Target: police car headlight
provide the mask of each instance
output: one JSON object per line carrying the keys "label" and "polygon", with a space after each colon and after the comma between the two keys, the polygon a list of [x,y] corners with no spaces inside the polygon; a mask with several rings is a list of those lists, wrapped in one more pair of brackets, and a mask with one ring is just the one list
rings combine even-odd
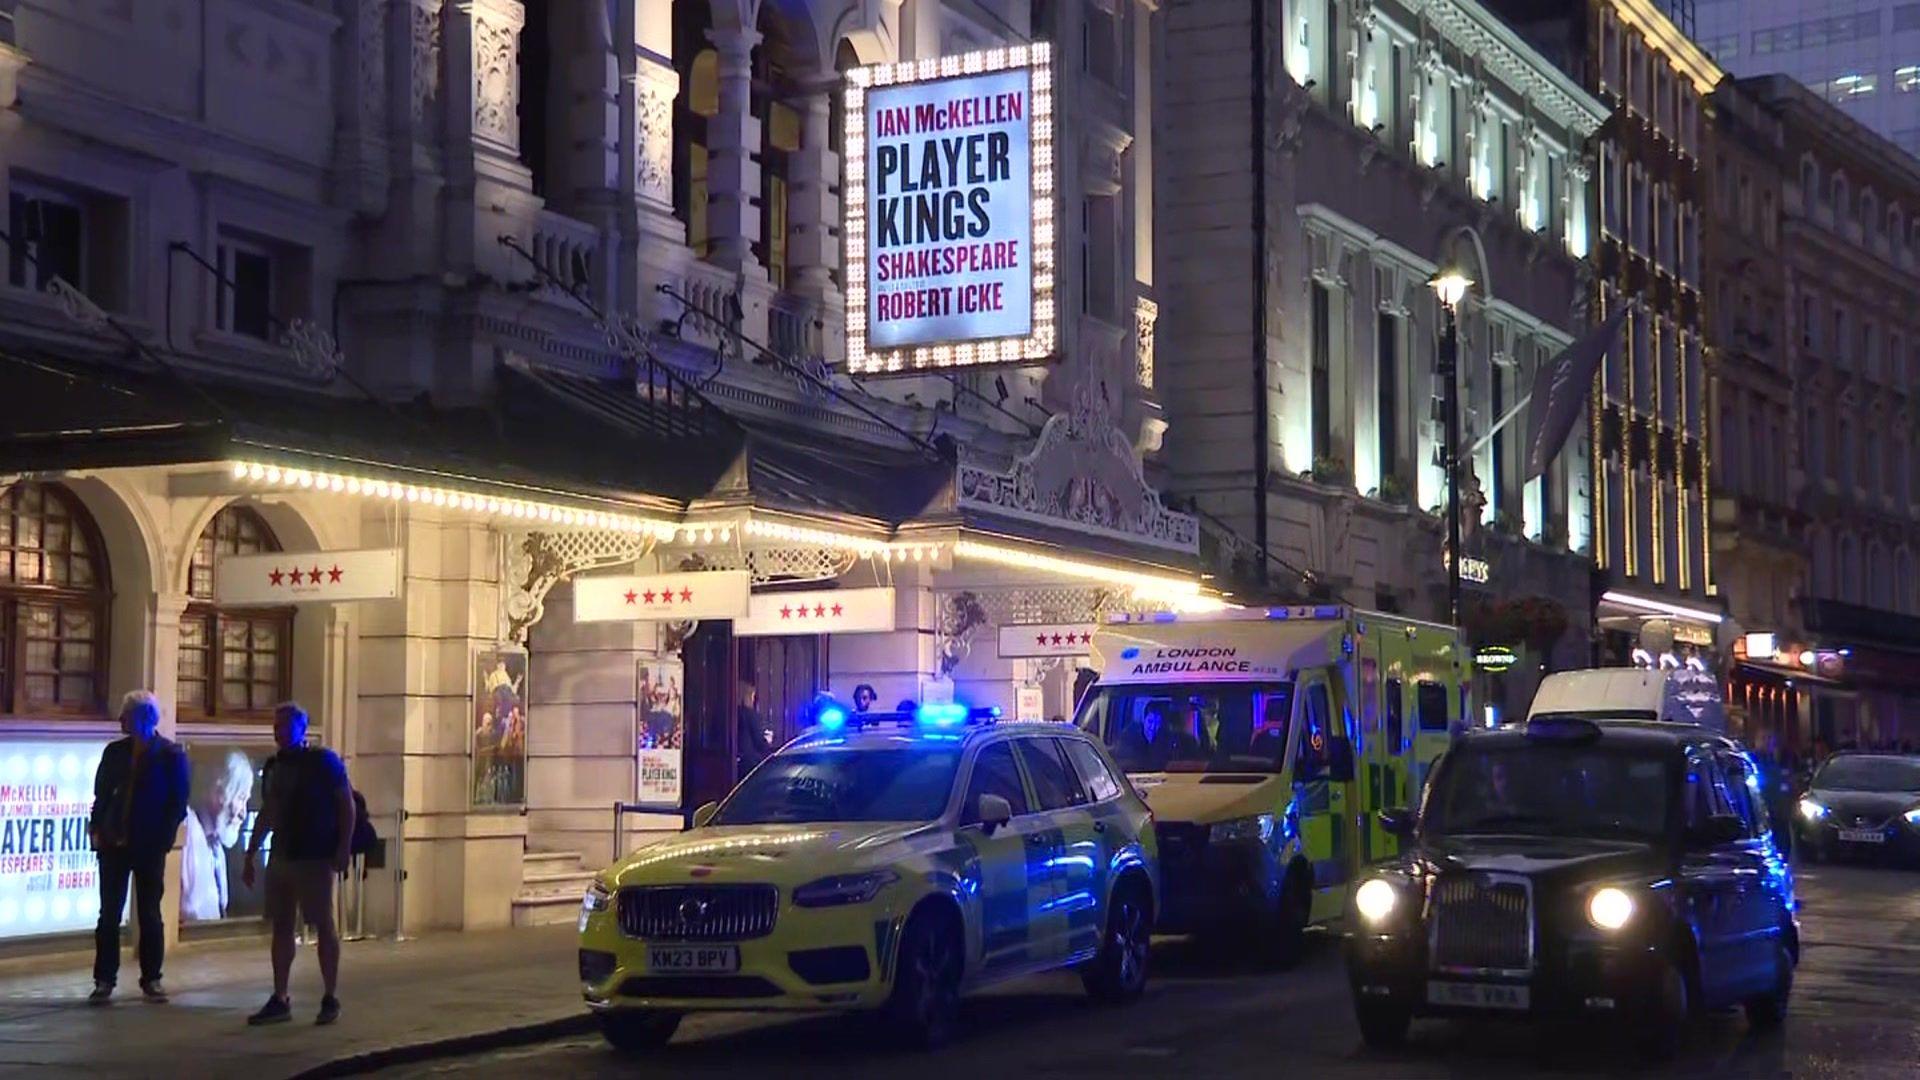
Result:
{"label": "police car headlight", "polygon": [[612,905],[612,893],[606,885],[597,880],[590,885],[583,898],[582,908],[578,921],[578,930],[584,933],[587,928],[588,922],[593,914],[609,909]]}
{"label": "police car headlight", "polygon": [[1616,931],[1624,927],[1631,918],[1634,910],[1634,901],[1625,891],[1612,887],[1605,887],[1594,892],[1590,898],[1587,907],[1588,920],[1597,928],[1609,931]]}
{"label": "police car headlight", "polygon": [[1276,818],[1271,812],[1216,823],[1211,826],[1208,836],[1211,842],[1243,840],[1256,840],[1264,843],[1272,837]]}
{"label": "police car headlight", "polygon": [[1804,797],[1799,800],[1797,807],[1799,813],[1802,818],[1809,822],[1819,821],[1827,816],[1829,812],[1827,807],[1812,797]]}
{"label": "police car headlight", "polygon": [[1387,880],[1375,877],[1363,882],[1355,892],[1355,904],[1359,913],[1367,922],[1377,924],[1386,920],[1398,906],[1400,892]]}
{"label": "police car headlight", "polygon": [[899,880],[899,875],[891,870],[878,871],[821,878],[798,887],[793,894],[793,903],[799,907],[817,908],[865,903],[874,899],[883,888]]}
{"label": "police car headlight", "polygon": [[1903,817],[1907,824],[1920,829],[1920,808],[1916,808],[1908,810],[1904,813]]}

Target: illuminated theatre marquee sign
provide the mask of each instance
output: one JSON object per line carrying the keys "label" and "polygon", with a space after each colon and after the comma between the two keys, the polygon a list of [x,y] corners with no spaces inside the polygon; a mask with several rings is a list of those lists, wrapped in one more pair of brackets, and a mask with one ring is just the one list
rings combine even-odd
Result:
{"label": "illuminated theatre marquee sign", "polygon": [[846,173],[843,232],[846,247],[848,371],[857,376],[996,363],[1034,362],[1052,357],[1056,343],[1052,66],[1049,45],[1037,44],[851,70],[846,91]]}

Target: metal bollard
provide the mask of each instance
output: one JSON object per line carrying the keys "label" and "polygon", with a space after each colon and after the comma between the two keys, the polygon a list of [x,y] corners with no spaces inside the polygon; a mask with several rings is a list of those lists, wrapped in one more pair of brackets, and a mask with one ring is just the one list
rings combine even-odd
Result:
{"label": "metal bollard", "polygon": [[393,939],[396,943],[410,940],[404,933],[405,855],[404,832],[407,813],[403,808],[395,811],[395,824],[393,856],[391,867],[394,883],[393,909],[395,920]]}

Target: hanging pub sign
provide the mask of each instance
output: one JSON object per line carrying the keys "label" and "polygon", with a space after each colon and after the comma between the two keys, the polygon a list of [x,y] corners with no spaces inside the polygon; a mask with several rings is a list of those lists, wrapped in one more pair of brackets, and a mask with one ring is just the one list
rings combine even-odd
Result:
{"label": "hanging pub sign", "polygon": [[748,614],[751,574],[747,571],[705,571],[644,576],[593,576],[574,579],[574,613],[576,622],[669,621],[722,618],[735,620]]}
{"label": "hanging pub sign", "polygon": [[1518,662],[1518,655],[1515,649],[1501,645],[1482,646],[1476,651],[1474,659],[1477,666],[1491,673],[1503,673],[1514,667]]}
{"label": "hanging pub sign", "polygon": [[849,70],[845,98],[846,178],[842,212],[845,243],[848,370],[856,376],[995,363],[1028,363],[1052,357],[1056,346],[1053,69],[1050,46],[1038,43]]}
{"label": "hanging pub sign", "polygon": [[401,593],[401,551],[396,548],[317,552],[281,552],[250,555],[223,555],[216,562],[215,601],[230,606],[266,605],[392,599]]}
{"label": "hanging pub sign", "polygon": [[732,624],[735,637],[832,633],[883,632],[895,630],[895,591],[891,587],[754,594],[750,597],[748,614]]}
{"label": "hanging pub sign", "polygon": [[1062,656],[1082,656],[1091,654],[1091,637],[1095,629],[1094,624],[1025,624],[1002,626],[999,631],[998,655],[1004,659],[1038,658]]}

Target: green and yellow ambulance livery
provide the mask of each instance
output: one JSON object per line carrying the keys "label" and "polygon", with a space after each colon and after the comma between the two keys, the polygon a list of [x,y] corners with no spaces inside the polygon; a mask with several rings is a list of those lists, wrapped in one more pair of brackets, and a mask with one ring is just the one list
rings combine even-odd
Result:
{"label": "green and yellow ambulance livery", "polygon": [[767,758],[722,802],[700,808],[690,831],[642,848],[598,876],[583,902],[579,964],[584,995],[610,1043],[629,1050],[666,1043],[685,1013],[701,1010],[884,1010],[892,1029],[909,1042],[936,1045],[953,1029],[959,994],[986,984],[1056,968],[1078,967],[1090,993],[1104,1000],[1130,1000],[1143,990],[1159,884],[1150,812],[1096,741],[1064,724],[1000,723],[965,707],[929,705],[912,714],[850,716],[836,705],[820,710],[818,727]]}
{"label": "green and yellow ambulance livery", "polygon": [[1378,826],[1375,810],[1412,804],[1430,766],[1465,719],[1466,658],[1455,629],[1392,615],[1322,605],[1252,609],[1197,616],[1160,614],[1121,616],[1095,633],[1091,649],[1099,680],[1081,704],[1076,725],[1101,739],[1153,809],[1161,863],[1163,901],[1156,926],[1170,933],[1251,933],[1272,961],[1283,966],[1297,958],[1306,926],[1343,916],[1347,888],[1363,866],[1398,855],[1399,840]]}

